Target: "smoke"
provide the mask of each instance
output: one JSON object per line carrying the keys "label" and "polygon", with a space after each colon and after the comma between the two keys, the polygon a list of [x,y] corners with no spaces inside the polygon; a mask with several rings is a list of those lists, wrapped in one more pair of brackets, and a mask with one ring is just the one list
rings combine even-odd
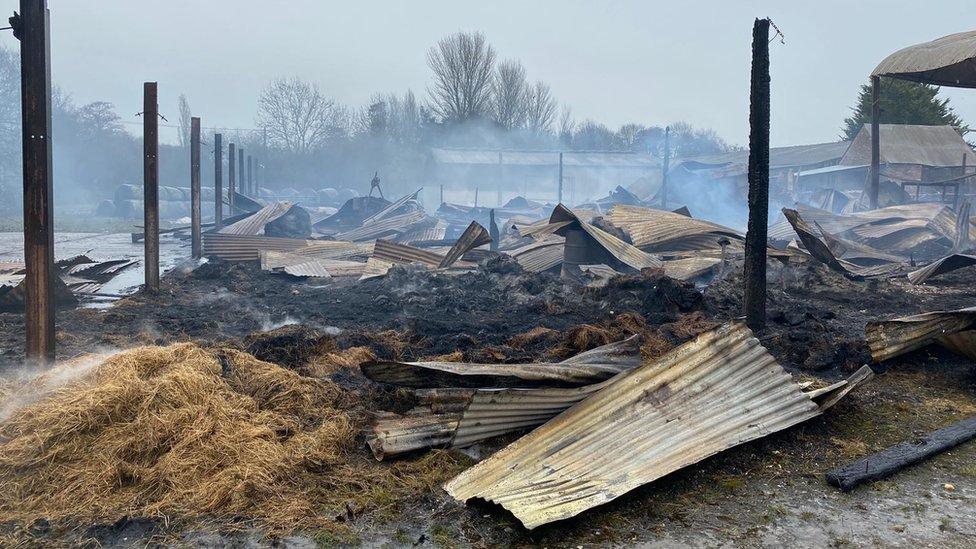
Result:
{"label": "smoke", "polygon": [[296,325],[302,325],[310,327],[324,334],[335,336],[341,333],[341,329],[337,327],[320,323],[306,318],[297,318],[289,314],[281,315],[273,315],[267,311],[256,308],[248,298],[231,292],[224,287],[212,293],[203,295],[198,299],[201,304],[207,304],[222,302],[232,305],[240,314],[244,314],[258,325],[260,331],[271,331],[285,326]]}
{"label": "smoke", "polygon": [[111,356],[119,352],[119,349],[103,348],[92,353],[66,361],[58,362],[52,367],[46,368],[25,365],[8,372],[0,380],[0,422],[5,421],[19,410],[44,398],[59,389],[83,377]]}

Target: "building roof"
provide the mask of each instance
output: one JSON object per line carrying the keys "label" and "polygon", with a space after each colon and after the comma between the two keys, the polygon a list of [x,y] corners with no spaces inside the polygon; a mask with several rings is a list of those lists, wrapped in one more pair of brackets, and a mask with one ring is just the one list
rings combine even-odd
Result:
{"label": "building roof", "polygon": [[[528,166],[558,166],[559,158],[559,151],[478,149],[463,149],[431,148],[431,155],[434,162],[447,165],[497,165],[501,156],[501,163],[507,166],[515,165]],[[567,151],[563,154],[563,167],[594,168],[639,168],[648,169],[660,167],[660,160],[649,155],[630,152],[607,152]]]}
{"label": "building roof", "polygon": [[943,86],[976,88],[976,30],[949,35],[932,41],[903,48],[884,59],[872,72],[872,76],[886,76]]}
{"label": "building roof", "polygon": [[[849,141],[834,142],[770,148],[769,160],[771,169],[814,166],[826,163],[836,162],[842,158],[850,145]],[[749,150],[744,150],[681,158],[676,161],[675,166],[682,165],[687,169],[694,170],[718,168],[721,176],[733,176],[748,173],[748,162]]]}
{"label": "building roof", "polygon": [[[880,133],[881,163],[921,165],[933,167],[944,167],[961,166],[964,154],[968,155],[968,164],[976,164],[976,154],[956,130],[947,125],[937,126],[895,124],[880,124]],[[839,163],[846,166],[871,164],[871,125],[864,125]]]}

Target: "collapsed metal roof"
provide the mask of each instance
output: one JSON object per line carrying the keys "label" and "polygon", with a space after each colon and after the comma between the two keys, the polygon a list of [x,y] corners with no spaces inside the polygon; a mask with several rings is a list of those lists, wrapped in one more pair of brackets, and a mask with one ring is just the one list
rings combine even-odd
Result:
{"label": "collapsed metal roof", "polygon": [[[769,148],[769,164],[771,169],[795,167],[813,166],[837,161],[843,157],[851,142],[847,141]],[[742,150],[680,158],[672,164],[675,168],[682,166],[692,170],[722,167],[725,175],[738,175],[747,173],[749,150]]]}
{"label": "collapsed metal roof", "polygon": [[459,501],[480,498],[500,504],[513,513],[528,529],[573,516],[595,506],[606,503],[633,489],[724,450],[816,417],[861,381],[870,377],[870,369],[864,368],[848,383],[817,393],[821,401],[803,391],[743,324],[729,324],[704,334],[664,356],[613,378],[605,387],[552,420],[446,483],[445,490]]}
{"label": "collapsed metal roof", "polygon": [[[435,163],[449,165],[496,165],[500,164],[508,166],[542,166],[549,167],[558,166],[560,151],[528,151],[506,150],[433,148],[430,153]],[[603,168],[635,168],[648,169],[659,168],[661,164],[660,160],[645,154],[630,152],[604,152],[564,151],[563,156],[563,167],[598,169]]]}
{"label": "collapsed metal roof", "polygon": [[[880,124],[881,163],[920,165],[934,167],[961,167],[964,155],[968,155],[970,164],[974,161],[974,152],[957,131],[948,125],[934,126],[899,124]],[[870,164],[871,156],[871,127],[866,123],[858,133],[839,163],[845,166],[861,166]]]}
{"label": "collapsed metal roof", "polygon": [[884,59],[872,72],[872,76],[885,76],[942,86],[976,88],[976,31],[969,31],[945,36],[932,41],[903,48]]}

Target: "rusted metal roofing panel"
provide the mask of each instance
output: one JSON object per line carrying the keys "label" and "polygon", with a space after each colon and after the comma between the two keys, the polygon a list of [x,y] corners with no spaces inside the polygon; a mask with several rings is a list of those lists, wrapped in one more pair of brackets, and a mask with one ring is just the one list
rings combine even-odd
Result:
{"label": "rusted metal roofing panel", "polygon": [[913,284],[920,284],[933,277],[966,267],[976,265],[976,255],[962,254],[953,254],[942,258],[914,271],[908,273],[908,279]]}
{"label": "rusted metal roofing panel", "polygon": [[[663,265],[659,259],[582,220],[571,210],[560,204],[556,206],[550,218],[550,223],[558,223],[566,221],[573,221],[579,224],[580,228],[599,246],[604,249],[621,263],[637,271],[646,268],[655,268]],[[564,232],[574,226],[571,224],[561,229],[555,233],[565,237]]]}
{"label": "rusted metal roofing panel", "polygon": [[395,241],[404,244],[413,244],[418,242],[422,242],[442,240],[446,237],[447,224],[440,219],[436,224],[428,227],[422,227],[396,236]]}
{"label": "rusted metal roofing panel", "polygon": [[368,259],[365,265],[363,273],[360,278],[360,280],[364,280],[377,277],[385,276],[394,264],[380,259],[374,256]]}
{"label": "rusted metal roofing panel", "polygon": [[587,509],[610,501],[626,492],[724,450],[786,428],[819,415],[823,409],[800,388],[743,324],[732,324],[708,332],[652,362],[614,377],[605,387],[537,429],[446,483],[445,490],[461,502],[476,497],[497,503],[510,510],[528,529],[574,516]]}
{"label": "rusted metal roofing panel", "polygon": [[445,268],[453,264],[466,253],[473,249],[491,242],[491,237],[486,229],[475,221],[472,221],[438,265],[439,268]]}
{"label": "rusted metal roofing panel", "polygon": [[976,88],[976,31],[969,31],[945,36],[932,41],[903,48],[885,58],[872,72],[872,76],[886,76],[943,86]]}
{"label": "rusted metal roofing panel", "polygon": [[890,276],[901,270],[902,266],[898,264],[887,263],[873,266],[861,266],[837,258],[832,250],[822,238],[824,230],[818,226],[821,236],[802,218],[796,210],[784,208],[783,213],[795,230],[807,251],[815,258],[834,270],[839,272],[852,279],[857,279]]}
{"label": "rusted metal roofing panel", "polygon": [[[708,248],[719,248],[717,241],[724,238],[734,241],[744,242],[744,235],[738,231],[710,222],[667,211],[627,205],[615,205],[607,214],[606,219],[626,232],[634,246],[650,252],[696,249],[701,249],[701,245],[708,243]],[[690,238],[694,240],[693,247],[689,247],[686,241]]]}
{"label": "rusted metal roofing panel", "polygon": [[426,265],[431,268],[437,268],[443,259],[440,254],[406,245],[384,240],[377,240],[374,246],[373,257],[391,263],[418,263]]}
{"label": "rusted metal roofing panel", "polygon": [[976,322],[976,306],[950,311],[938,311],[903,317],[890,320],[869,322],[866,328],[866,337],[874,362],[881,362],[924,347],[946,336],[967,330]]}
{"label": "rusted metal roofing panel", "polygon": [[203,244],[203,252],[205,256],[210,256],[232,261],[259,261],[259,250],[293,251],[306,247],[310,241],[295,239],[261,236],[255,236],[231,234],[223,234],[216,232],[210,232],[202,234]]}
{"label": "rusted metal roofing panel", "polygon": [[717,257],[703,257],[691,257],[669,260],[664,260],[664,266],[665,274],[672,278],[680,280],[691,280],[708,274],[714,271],[722,263],[722,259]]}
{"label": "rusted metal roofing panel", "polygon": [[[881,162],[885,164],[899,164],[920,165],[934,167],[950,167],[961,166],[964,153],[973,156],[973,151],[957,131],[948,125],[936,126],[897,124],[880,124]],[[858,133],[840,163],[842,165],[859,165],[870,164],[871,154],[871,126],[866,123]]]}
{"label": "rusted metal roofing panel", "polygon": [[254,214],[234,223],[221,228],[215,232],[220,234],[241,235],[248,235],[252,236],[262,234],[267,223],[279,218],[286,213],[294,205],[290,202],[284,201],[270,204],[262,208]]}
{"label": "rusted metal roofing panel", "polygon": [[[795,208],[808,223],[815,223],[831,234],[842,234],[862,225],[879,222],[893,222],[902,220],[917,219],[930,220],[936,230],[952,232],[955,224],[955,218],[950,208],[944,204],[932,203],[920,203],[894,206],[863,212],[848,214],[837,214],[810,206],[799,204]],[[784,242],[797,237],[787,220],[771,226],[768,235],[770,239]]]}
{"label": "rusted metal roofing panel", "polygon": [[359,277],[365,272],[366,263],[341,260],[317,259],[310,259],[303,262],[286,265],[281,270],[288,275],[299,277],[317,277],[322,278],[345,277]]}
{"label": "rusted metal roofing panel", "polygon": [[370,380],[417,388],[446,387],[509,387],[572,386],[594,383],[604,380],[639,363],[636,335],[622,341],[592,349],[561,362],[553,363],[509,364],[480,364],[474,363],[373,361],[360,365],[363,372]]}

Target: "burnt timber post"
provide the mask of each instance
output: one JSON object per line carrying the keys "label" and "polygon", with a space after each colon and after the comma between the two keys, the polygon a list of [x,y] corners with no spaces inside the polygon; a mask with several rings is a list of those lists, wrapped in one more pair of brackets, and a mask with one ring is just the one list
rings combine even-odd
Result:
{"label": "burnt timber post", "polygon": [[247,157],[246,166],[247,170],[246,174],[247,178],[247,187],[252,196],[257,196],[257,193],[255,191],[255,187],[252,175],[252,158],[249,154]]}
{"label": "burnt timber post", "polygon": [[870,174],[869,205],[872,210],[878,208],[880,177],[880,97],[881,91],[880,76],[871,76],[872,98],[871,139],[871,159]]}
{"label": "burnt timber post", "polygon": [[443,204],[444,202],[444,187],[442,183],[440,186],[440,204]]}
{"label": "burnt timber post", "polygon": [[478,187],[475,188],[474,207],[478,208]]}
{"label": "burnt timber post", "polygon": [[194,259],[202,258],[201,237],[201,168],[200,117],[191,117],[190,187],[191,193],[191,254]]}
{"label": "burnt timber post", "polygon": [[497,205],[500,206],[502,205],[503,195],[503,187],[504,173],[502,152],[500,150],[498,153],[498,175],[497,198]]}
{"label": "burnt timber post", "polygon": [[147,291],[154,292],[159,290],[159,236],[158,197],[158,119],[157,82],[145,82],[144,87],[144,107],[143,111],[144,141],[144,229],[145,259],[145,287]]}
{"label": "burnt timber post", "polygon": [[246,195],[250,192],[246,186],[245,175],[245,156],[243,148],[238,148],[238,187],[241,193]]}
{"label": "burnt timber post", "polygon": [[665,130],[664,147],[662,165],[662,208],[667,209],[668,190],[669,179],[670,145],[670,126],[667,126]]}
{"label": "burnt timber post", "polygon": [[498,247],[499,233],[499,229],[496,223],[495,216],[495,210],[493,207],[489,212],[489,235],[491,239],[490,248],[491,251],[497,251]]}
{"label": "burnt timber post", "polygon": [[750,108],[750,141],[748,178],[749,182],[748,201],[749,215],[745,247],[745,261],[744,265],[745,283],[743,300],[747,325],[754,330],[761,330],[765,324],[767,226],[768,210],[769,158],[770,104],[770,86],[768,36],[770,20],[758,18],[754,23],[753,33]]}
{"label": "burnt timber post", "polygon": [[214,166],[215,214],[215,226],[219,227],[222,222],[222,207],[223,203],[222,178],[222,134],[216,133],[214,136]]}
{"label": "burnt timber post", "polygon": [[25,324],[26,340],[25,353],[28,361],[41,364],[51,362],[55,359],[54,276],[52,154],[51,129],[51,104],[49,16],[46,0],[20,0],[20,21],[14,30],[15,36],[21,40],[21,86],[23,179],[25,283]]}
{"label": "burnt timber post", "polygon": [[235,143],[229,143],[228,148],[228,193],[229,215],[232,218],[235,214],[234,208],[236,188],[235,179]]}
{"label": "burnt timber post", "polygon": [[558,161],[558,199],[557,203],[562,203],[563,197],[563,172],[564,168],[563,159],[563,152],[559,152]]}
{"label": "burnt timber post", "polygon": [[261,166],[258,158],[256,156],[254,159],[254,187],[257,195],[259,195],[260,183],[259,175]]}

